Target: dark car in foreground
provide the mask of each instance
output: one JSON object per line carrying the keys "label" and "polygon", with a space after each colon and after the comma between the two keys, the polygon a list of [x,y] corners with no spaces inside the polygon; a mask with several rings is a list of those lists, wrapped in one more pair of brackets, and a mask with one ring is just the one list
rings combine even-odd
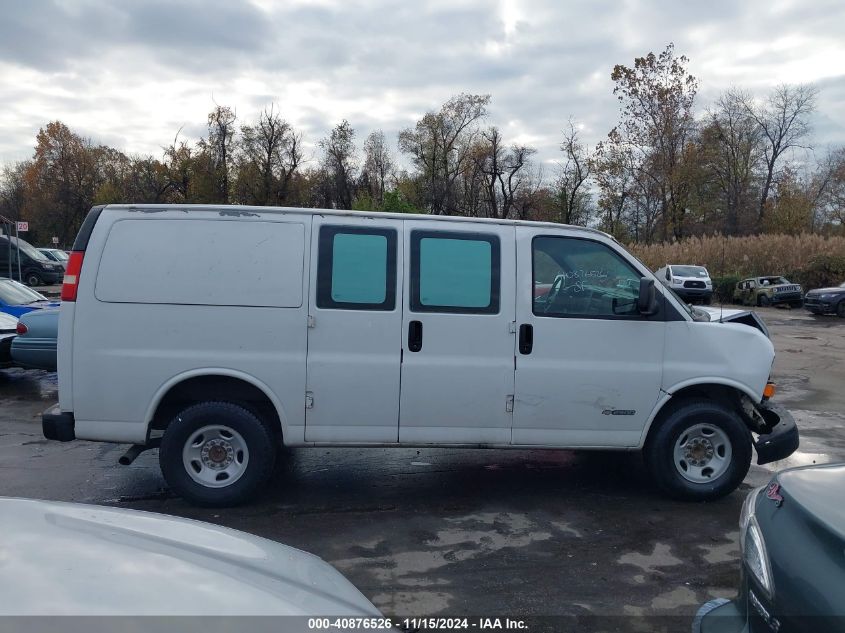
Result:
{"label": "dark car in foreground", "polygon": [[745,500],[740,518],[741,577],[738,597],[732,601],[712,601],[701,608],[693,624],[693,633],[845,633],[845,495],[845,464],[827,464],[789,469],[776,474],[768,485],[753,490]]}
{"label": "dark car in foreground", "polygon": [[51,310],[40,310],[29,312],[21,316],[16,327],[17,335],[11,343],[11,356],[15,365],[31,369],[41,369],[49,371],[57,371],[57,343],[59,312],[58,308]]}
{"label": "dark car in foreground", "polygon": [[838,286],[811,290],[806,293],[804,301],[804,307],[813,314],[835,314],[842,318],[845,318],[845,281]]}

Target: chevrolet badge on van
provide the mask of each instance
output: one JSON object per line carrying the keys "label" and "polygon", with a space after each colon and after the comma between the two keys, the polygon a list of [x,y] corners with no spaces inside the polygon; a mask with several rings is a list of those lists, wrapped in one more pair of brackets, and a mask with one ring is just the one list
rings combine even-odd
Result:
{"label": "chevrolet badge on van", "polygon": [[596,230],[550,223],[287,208],[173,205],[110,205],[91,209],[73,245],[62,290],[58,353],[59,403],[42,417],[44,436],[61,441],[80,439],[133,444],[120,461],[129,464],[141,451],[157,446],[163,475],[173,490],[193,503],[219,506],[244,502],[266,481],[283,446],[418,446],[567,448],[642,451],[651,476],[662,491],[679,498],[705,501],[730,493],[744,480],[755,449],[759,464],[782,459],[798,448],[798,432],[790,414],[770,402],[773,344],[760,329],[703,319],[666,289],[646,267],[609,236]]}

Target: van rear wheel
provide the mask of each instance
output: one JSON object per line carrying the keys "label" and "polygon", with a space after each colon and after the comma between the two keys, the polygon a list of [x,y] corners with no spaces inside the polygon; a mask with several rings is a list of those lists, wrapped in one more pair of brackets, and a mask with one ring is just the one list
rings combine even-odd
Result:
{"label": "van rear wheel", "polygon": [[203,402],[191,406],[176,415],[164,432],[159,453],[160,466],[165,479],[173,491],[188,501],[197,505],[215,507],[237,505],[250,499],[270,476],[276,457],[276,444],[271,431],[263,421],[246,409],[230,402]]}
{"label": "van rear wheel", "polygon": [[655,422],[658,426],[651,432],[644,449],[646,465],[654,481],[662,491],[675,498],[697,501],[716,499],[728,494],[738,487],[749,470],[752,451],[750,434],[739,414],[716,402],[702,399],[688,401],[675,408],[662,420]]}

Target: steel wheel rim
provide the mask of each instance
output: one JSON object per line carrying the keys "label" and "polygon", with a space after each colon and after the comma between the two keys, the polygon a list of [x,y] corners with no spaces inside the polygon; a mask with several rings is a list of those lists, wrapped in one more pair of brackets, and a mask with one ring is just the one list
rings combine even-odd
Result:
{"label": "steel wheel rim", "polygon": [[229,426],[219,424],[205,426],[193,432],[185,442],[182,454],[184,468],[193,481],[207,488],[222,488],[232,485],[242,477],[249,463],[249,452],[246,442],[240,434]]}
{"label": "steel wheel rim", "polygon": [[715,425],[707,423],[700,423],[692,426],[682,432],[676,441],[673,453],[674,465],[679,474],[688,481],[698,484],[713,482],[727,471],[731,463],[732,451],[731,441],[723,430]]}

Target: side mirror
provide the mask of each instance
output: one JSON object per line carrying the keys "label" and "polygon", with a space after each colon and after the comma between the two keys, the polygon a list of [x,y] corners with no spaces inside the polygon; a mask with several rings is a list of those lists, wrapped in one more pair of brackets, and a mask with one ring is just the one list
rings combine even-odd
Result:
{"label": "side mirror", "polygon": [[637,300],[637,309],[640,314],[648,316],[656,313],[658,309],[657,294],[654,284],[654,280],[649,278],[644,277],[640,279],[639,294]]}

